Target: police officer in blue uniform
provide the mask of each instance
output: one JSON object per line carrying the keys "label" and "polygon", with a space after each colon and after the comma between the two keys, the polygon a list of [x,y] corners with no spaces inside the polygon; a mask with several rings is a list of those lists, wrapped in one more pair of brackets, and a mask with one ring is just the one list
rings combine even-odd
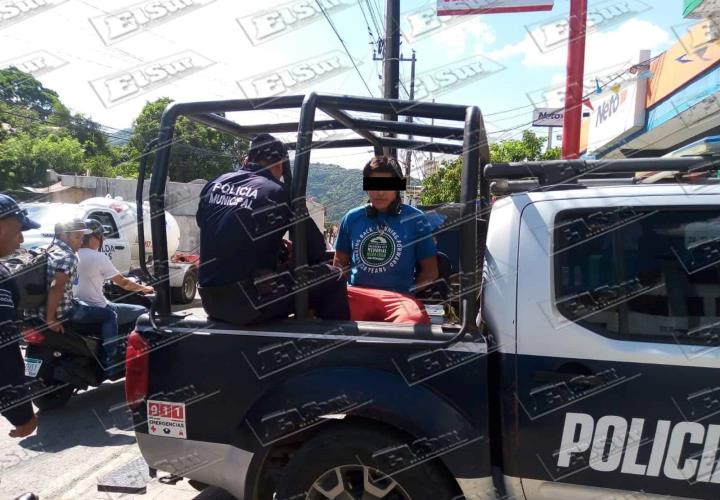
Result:
{"label": "police officer in blue uniform", "polygon": [[[3,415],[14,427],[9,436],[20,438],[31,434],[37,426],[37,420],[29,399],[30,393],[25,384],[25,375],[24,364],[19,346],[20,334],[17,324],[15,305],[18,299],[18,293],[8,269],[0,263],[0,409]],[[40,228],[39,224],[29,219],[24,211],[20,209],[15,200],[5,194],[0,194],[0,257],[7,257],[15,251],[23,241],[22,231]]]}
{"label": "police officer in blue uniform", "polygon": [[279,180],[283,177],[283,162],[287,161],[287,151],[284,144],[269,134],[260,134],[252,140],[247,159],[238,171],[224,174],[208,183],[202,191],[196,218],[200,229],[200,268],[199,275],[200,293],[203,305],[210,318],[242,325],[286,317],[293,311],[293,295],[299,289],[308,289],[310,307],[320,319],[349,320],[346,281],[340,269],[327,264],[326,244],[320,231],[310,217],[305,218],[309,269],[304,271],[302,279],[293,272],[291,260],[291,244],[282,237],[293,224],[289,187]]}

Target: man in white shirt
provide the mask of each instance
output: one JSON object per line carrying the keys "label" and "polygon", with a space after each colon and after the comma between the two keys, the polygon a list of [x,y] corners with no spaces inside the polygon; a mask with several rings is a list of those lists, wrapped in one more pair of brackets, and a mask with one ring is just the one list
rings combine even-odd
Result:
{"label": "man in white shirt", "polygon": [[[103,228],[99,221],[89,219],[84,222],[91,233],[83,237],[83,244],[78,253],[78,282],[73,292],[76,298],[92,306],[110,309],[116,314],[117,324],[126,324],[134,321],[141,315],[146,312],[146,308],[137,305],[112,303],[107,300],[103,293],[103,285],[106,280],[110,280],[123,289],[133,292],[150,293],[154,292],[153,288],[138,284],[122,276],[105,254],[99,251],[103,241]],[[117,328],[113,338],[104,338],[105,367],[111,366],[115,359]]]}

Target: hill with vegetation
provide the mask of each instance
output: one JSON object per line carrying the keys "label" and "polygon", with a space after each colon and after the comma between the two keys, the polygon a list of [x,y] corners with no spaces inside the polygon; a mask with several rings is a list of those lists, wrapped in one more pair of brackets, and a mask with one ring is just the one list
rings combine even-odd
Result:
{"label": "hill with vegetation", "polygon": [[309,170],[307,190],[309,196],[313,197],[326,208],[326,223],[337,223],[347,211],[365,203],[367,198],[362,189],[362,169],[346,169],[337,165],[312,163]]}
{"label": "hill with vegetation", "polygon": [[[326,207],[326,223],[338,223],[344,214],[349,210],[367,203],[367,196],[362,189],[362,169],[348,169],[332,164],[311,163],[308,177],[307,194]],[[414,178],[408,180],[408,185],[419,185],[420,181]]]}

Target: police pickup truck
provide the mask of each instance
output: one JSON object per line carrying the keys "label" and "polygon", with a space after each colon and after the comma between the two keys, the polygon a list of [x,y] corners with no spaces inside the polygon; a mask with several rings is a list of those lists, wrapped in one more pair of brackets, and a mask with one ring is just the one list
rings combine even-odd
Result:
{"label": "police pickup truck", "polygon": [[[459,304],[460,323],[420,326],[361,322],[329,322],[308,318],[302,271],[303,224],[291,227],[298,280],[295,314],[286,320],[250,327],[215,323],[200,315],[181,316],[169,313],[167,288],[157,287],[158,309],[140,320],[129,341],[126,369],[126,399],[133,413],[138,444],[150,468],[192,479],[192,485],[218,485],[239,499],[539,499],[720,498],[720,390],[716,379],[720,356],[717,328],[720,318],[720,187],[706,174],[720,167],[715,159],[697,156],[649,160],[543,162],[490,165],[481,113],[476,107],[311,94],[264,100],[242,100],[173,104],[164,112],[151,189],[152,212],[163,213],[162,193],[175,119],[182,115],[241,137],[260,131],[298,132],[293,170],[286,165],[286,181],[291,181],[297,219],[301,221],[313,129],[352,129],[362,138],[325,143],[321,147],[409,148],[463,155],[462,190],[456,217],[447,217],[435,233],[455,234],[461,255],[451,277],[459,287],[445,301]],[[221,112],[301,107],[299,122],[252,126],[237,124],[215,113]],[[464,126],[434,125],[367,118],[368,113],[393,113],[462,122]],[[637,172],[672,171],[671,183],[647,185]],[[164,274],[161,238],[154,238],[157,275]],[[374,132],[410,134],[432,140],[404,140]],[[153,217],[153,235],[163,236],[162,219]],[[332,118],[315,121],[316,109]],[[694,183],[679,182],[691,172]]]}

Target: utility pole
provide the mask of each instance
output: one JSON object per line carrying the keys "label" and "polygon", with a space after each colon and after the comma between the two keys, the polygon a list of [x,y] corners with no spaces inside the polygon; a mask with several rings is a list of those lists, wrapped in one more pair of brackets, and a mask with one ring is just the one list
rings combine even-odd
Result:
{"label": "utility pole", "polygon": [[[383,79],[383,96],[386,98],[395,99],[399,99],[399,76],[400,28],[399,24],[400,18],[400,0],[386,0],[386,28],[384,48]],[[397,121],[397,115],[393,113],[383,115],[383,120],[388,120]],[[386,155],[396,157],[396,148],[384,148]],[[395,134],[388,134],[389,137],[395,137]]]}
{"label": "utility pole", "polygon": [[565,102],[565,111],[563,125],[563,134],[562,155],[563,159],[575,159],[579,158],[582,111],[582,100],[585,54],[588,0],[571,0],[570,6],[569,37],[567,63],[567,72]]}
{"label": "utility pole", "polygon": [[[414,100],[415,74],[416,58],[416,54],[414,49],[412,50],[411,67],[411,77],[409,95],[409,100]],[[406,168],[405,174],[406,178],[409,178],[411,174],[411,165],[412,153],[411,149],[406,149]],[[413,121],[413,117],[408,115],[405,122],[412,123]],[[408,135],[408,139],[411,140],[413,139],[413,135]]]}
{"label": "utility pole", "polygon": [[[430,161],[432,162],[433,160],[433,154],[432,149],[429,154]],[[432,118],[431,121],[431,125],[435,126],[434,125],[434,118]],[[434,142],[434,138],[431,137],[429,141]],[[435,98],[433,98],[432,100],[433,104],[435,102]]]}
{"label": "utility pole", "polygon": [[547,150],[548,150],[552,149],[553,135],[553,127],[551,126],[549,127],[548,128],[548,139]]}

